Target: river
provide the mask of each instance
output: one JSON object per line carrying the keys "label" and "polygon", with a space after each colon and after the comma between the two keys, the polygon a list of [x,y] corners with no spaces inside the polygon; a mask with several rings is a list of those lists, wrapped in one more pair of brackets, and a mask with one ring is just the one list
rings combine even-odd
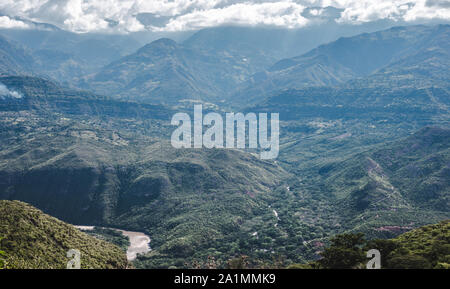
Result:
{"label": "river", "polygon": [[[149,245],[151,240],[149,236],[143,233],[139,232],[128,231],[112,228],[107,229],[112,229],[120,232],[129,238],[130,244],[126,252],[128,261],[136,260],[137,254],[141,254],[149,252],[151,249]],[[82,231],[86,231],[93,230],[95,226],[74,226]]]}

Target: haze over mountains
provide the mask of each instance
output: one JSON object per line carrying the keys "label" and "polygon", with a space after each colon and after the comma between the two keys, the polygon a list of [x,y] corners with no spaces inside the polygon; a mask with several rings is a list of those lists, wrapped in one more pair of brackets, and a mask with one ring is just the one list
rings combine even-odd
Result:
{"label": "haze over mountains", "polygon": [[[216,102],[231,99],[236,102],[257,98],[262,99],[281,89],[342,85],[350,80],[362,78],[373,85],[364,84],[365,88],[393,81],[399,82],[395,86],[409,86],[438,85],[446,81],[447,73],[440,73],[448,68],[448,34],[450,29],[448,25],[432,26],[418,26],[393,28],[385,31],[345,38],[323,45],[300,56],[281,60],[270,66],[277,57],[278,45],[260,45],[256,47],[246,47],[245,42],[240,46],[231,42],[230,46],[215,44],[216,38],[230,32],[223,28],[213,33],[200,31],[180,45],[170,40],[159,40],[144,47],[134,54],[121,59],[107,66],[100,72],[87,81],[89,87],[103,94],[118,95],[149,102],[171,103],[185,99],[201,99]],[[204,37],[211,41],[205,43]]]}
{"label": "haze over mountains", "polygon": [[[285,265],[313,260],[329,237],[342,232],[361,231],[372,237],[392,237],[410,229],[449,218],[449,140],[450,116],[449,25],[423,25],[399,27],[373,32],[378,26],[365,27],[318,37],[316,30],[288,30],[268,28],[222,27],[204,29],[176,41],[163,38],[144,44],[127,35],[78,35],[49,26],[46,30],[0,30],[0,135],[0,199],[26,201],[47,213],[73,224],[108,226],[148,233],[152,240],[152,251],[136,260],[135,266],[145,268],[187,267],[194,262],[205,262],[210,255],[223,264],[230,258],[243,254],[265,263],[280,255]],[[202,103],[210,110],[221,112],[280,112],[280,157],[275,161],[261,161],[253,150],[175,150],[168,142],[174,127],[170,125],[171,116],[178,111],[192,112],[192,102]],[[367,33],[353,35],[357,29]]]}
{"label": "haze over mountains", "polygon": [[[417,87],[441,84],[448,80],[440,78],[447,78],[449,39],[450,26],[442,25],[433,27],[420,26],[408,27],[396,27],[384,31],[343,38],[329,44],[323,45],[301,56],[282,60],[270,67],[267,72],[260,73],[251,78],[237,94],[237,98],[246,98],[259,95],[269,95],[276,90],[298,88],[328,86],[339,86],[353,79],[359,79],[349,84],[354,86],[361,82],[369,82],[363,84],[364,87],[381,86],[395,87],[410,86]],[[390,83],[394,81],[398,83]]]}
{"label": "haze over mountains", "polygon": [[[174,36],[180,46],[188,50],[185,54],[196,52],[197,58],[202,58],[200,65],[206,66],[202,71],[222,66],[226,71],[219,71],[212,84],[219,87],[214,89],[203,83],[204,79],[200,78],[192,83],[192,76],[182,81],[187,99],[192,96],[192,90],[220,100],[222,95],[233,93],[236,85],[246,81],[253,75],[268,69],[280,59],[301,55],[321,44],[336,40],[340,36],[351,36],[363,32],[370,32],[394,25],[389,21],[372,22],[358,26],[341,24],[337,25],[331,20],[318,26],[313,26],[302,29],[290,30],[275,28],[241,27],[220,27],[203,29],[193,34],[187,32],[183,34],[165,33],[170,37]],[[1,29],[1,34],[13,42],[20,43],[27,48],[28,58],[32,53],[34,66],[40,73],[67,84],[85,87],[90,87],[85,83],[86,75],[99,73],[99,75],[86,77],[93,80],[92,88],[100,87],[98,91],[113,94],[127,93],[128,89],[139,97],[145,94],[145,84],[133,90],[132,87],[147,82],[141,79],[132,80],[132,75],[120,80],[126,87],[124,92],[119,92],[112,88],[108,91],[102,87],[108,85],[94,79],[105,74],[114,73],[113,63],[125,62],[115,73],[115,77],[126,72],[126,63],[134,52],[144,45],[146,40],[158,37],[157,32],[152,38],[139,33],[129,35],[75,34],[44,23],[36,23],[36,29]],[[180,75],[199,72],[192,71],[198,63],[185,63],[175,56],[168,54],[165,60],[172,58],[171,62],[182,67],[174,68],[175,71],[181,70]],[[171,70],[167,68],[161,67],[156,69]],[[134,68],[131,63],[129,69]],[[151,80],[148,85],[151,87]]]}

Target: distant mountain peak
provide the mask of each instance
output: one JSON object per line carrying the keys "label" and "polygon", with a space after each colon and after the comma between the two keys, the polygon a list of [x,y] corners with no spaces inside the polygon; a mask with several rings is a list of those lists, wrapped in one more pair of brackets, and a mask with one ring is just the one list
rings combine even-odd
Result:
{"label": "distant mountain peak", "polygon": [[161,38],[159,39],[154,41],[146,45],[139,50],[145,50],[150,48],[161,47],[168,47],[166,48],[173,47],[177,47],[178,45],[179,44],[175,41],[171,39],[167,38]]}
{"label": "distant mountain peak", "polygon": [[181,47],[173,40],[168,38],[162,38],[157,40],[156,40],[144,46],[137,51],[135,55],[138,56],[147,56],[164,55],[169,54],[174,51]]}

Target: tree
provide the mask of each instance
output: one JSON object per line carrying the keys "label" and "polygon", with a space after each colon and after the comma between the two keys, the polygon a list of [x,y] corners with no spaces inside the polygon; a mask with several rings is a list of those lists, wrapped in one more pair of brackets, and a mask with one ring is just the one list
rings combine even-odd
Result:
{"label": "tree", "polygon": [[0,269],[4,269],[6,264],[5,263],[4,259],[5,255],[5,252],[0,250]]}
{"label": "tree", "polygon": [[[0,269],[5,269],[6,265],[6,260],[5,262],[6,254],[4,251],[0,250]],[[0,238],[0,245],[1,243],[1,242],[3,238]]]}
{"label": "tree", "polygon": [[349,249],[338,247],[332,247],[325,249],[326,250],[320,254],[323,258],[318,261],[320,265],[324,268],[329,269],[351,269],[356,267],[357,265],[365,260],[365,257],[361,249],[357,248],[353,249]]}
{"label": "tree", "polygon": [[432,268],[431,264],[428,260],[421,256],[417,255],[405,255],[403,256],[396,256],[389,260],[389,267],[392,269],[430,269]]}
{"label": "tree", "polygon": [[242,255],[242,256],[228,260],[227,265],[228,269],[248,269],[249,263],[247,259],[248,259],[248,256],[246,256]]}
{"label": "tree", "polygon": [[357,234],[347,233],[349,234],[344,234],[338,235],[334,237],[330,240],[331,242],[331,246],[338,247],[346,248],[350,249],[355,248],[364,244],[365,242],[363,233],[355,233]]}
{"label": "tree", "polygon": [[361,248],[365,241],[361,232],[357,234],[346,234],[338,235],[331,240],[331,246],[327,248],[321,253],[322,259],[319,260],[318,263],[322,268],[331,269],[350,269],[355,267],[366,259],[364,252]]}
{"label": "tree", "polygon": [[368,251],[372,249],[376,249],[380,251],[381,259],[381,268],[388,268],[388,261],[391,257],[391,253],[393,252],[401,246],[396,242],[392,240],[380,239],[376,239],[368,242],[364,250]]}

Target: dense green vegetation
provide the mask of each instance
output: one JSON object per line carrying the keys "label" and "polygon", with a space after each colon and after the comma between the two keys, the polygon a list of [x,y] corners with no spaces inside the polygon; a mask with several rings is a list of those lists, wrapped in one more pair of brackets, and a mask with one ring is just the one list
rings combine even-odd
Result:
{"label": "dense green vegetation", "polygon": [[67,257],[67,252],[72,249],[81,251],[81,268],[102,268],[117,269],[129,267],[125,253],[117,246],[90,236],[81,232],[72,226],[52,217],[25,203],[14,201],[0,201],[0,234],[2,238],[0,242],[0,248],[2,248],[2,267],[26,269],[65,269],[70,258]]}
{"label": "dense green vegetation", "polygon": [[[445,164],[448,159],[448,129],[427,128],[404,140],[392,141],[423,125],[403,122],[378,123],[369,132],[366,127],[372,125],[372,120],[321,119],[308,117],[291,122],[282,123],[281,155],[277,162],[261,161],[251,154],[231,150],[175,150],[161,137],[170,138],[171,127],[161,115],[164,107],[151,106],[157,113],[144,113],[141,119],[139,109],[132,115],[119,112],[98,119],[95,107],[79,92],[72,92],[82,103],[83,111],[34,109],[17,111],[13,106],[2,112],[2,151],[1,176],[6,182],[0,184],[1,198],[19,199],[29,202],[48,213],[71,223],[116,227],[147,233],[152,239],[152,251],[135,262],[137,267],[149,268],[188,267],[214,257],[218,267],[226,267],[228,260],[243,254],[248,256],[256,266],[267,266],[279,259],[284,265],[317,259],[319,252],[330,236],[349,231],[363,231],[369,238],[392,237],[411,228],[448,218],[446,171]],[[44,100],[50,90],[53,99],[65,98],[46,83],[28,82],[26,96],[33,96],[35,108]],[[420,199],[420,185],[426,191],[434,190],[426,199]],[[395,159],[395,167],[386,152],[396,155],[402,151],[403,157]],[[19,78],[8,78],[19,91],[22,87]],[[409,184],[415,166],[416,184]],[[389,197],[385,202],[377,202],[381,196]],[[376,162],[381,169],[372,169]],[[118,107],[129,104],[117,102]],[[64,206],[69,201],[73,206]],[[435,117],[437,123],[443,120]]]}
{"label": "dense green vegetation", "polygon": [[450,269],[450,219],[436,224],[425,226],[419,228],[403,234],[393,239],[381,239],[365,240],[362,234],[343,234],[331,238],[331,244],[320,253],[321,259],[317,261],[306,264],[293,264],[288,268],[295,269],[306,269],[310,268],[321,269],[345,269],[366,268],[365,263],[369,260],[366,256],[367,251],[373,249],[379,250],[381,257],[381,269]]}
{"label": "dense green vegetation", "polygon": [[[0,250],[0,269],[4,269],[6,266],[6,260],[5,262],[6,255],[4,251]],[[0,241],[1,243],[1,238]]]}
{"label": "dense green vegetation", "polygon": [[87,234],[97,238],[100,239],[104,240],[108,242],[116,245],[126,252],[130,243],[129,238],[121,233],[122,232],[110,228],[94,227],[94,229],[92,230],[87,230],[83,232],[87,233]]}
{"label": "dense green vegetation", "polygon": [[[388,254],[386,262],[387,267],[396,268],[411,268],[418,267],[441,268],[450,269],[450,221],[446,220],[438,224],[421,227],[421,228],[407,232],[392,240],[400,246],[390,254]],[[419,264],[418,262],[413,260],[421,260]]]}

